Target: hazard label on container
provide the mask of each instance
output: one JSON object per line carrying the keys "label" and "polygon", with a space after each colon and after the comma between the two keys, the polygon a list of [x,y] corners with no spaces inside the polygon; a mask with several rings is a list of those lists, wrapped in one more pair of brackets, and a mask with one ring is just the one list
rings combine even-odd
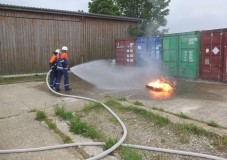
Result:
{"label": "hazard label on container", "polygon": [[212,51],[215,55],[218,54],[219,50],[216,46]]}

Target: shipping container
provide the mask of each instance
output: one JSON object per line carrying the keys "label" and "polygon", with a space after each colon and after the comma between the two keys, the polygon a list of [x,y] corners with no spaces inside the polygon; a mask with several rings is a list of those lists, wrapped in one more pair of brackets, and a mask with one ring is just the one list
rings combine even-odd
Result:
{"label": "shipping container", "polygon": [[128,38],[130,39],[125,39],[115,40],[115,45],[116,55],[115,53],[116,57],[115,57],[116,59],[116,63],[119,64],[131,66],[134,66],[136,63],[136,40],[133,38]]}
{"label": "shipping container", "polygon": [[174,34],[170,34],[172,35],[164,35],[163,38],[163,70],[164,74],[166,74],[170,76],[178,76],[178,35]]}
{"label": "shipping container", "polygon": [[137,37],[136,40],[136,65],[140,67],[156,64],[160,65],[162,60],[162,40],[160,36],[155,36],[157,37]]}
{"label": "shipping container", "polygon": [[200,47],[200,38],[198,33],[197,32],[193,32],[193,33],[180,34],[179,37],[179,65],[178,76],[180,77],[194,79],[198,78],[199,74],[199,65]]}
{"label": "shipping container", "polygon": [[223,62],[224,60],[223,65],[223,81],[227,81],[227,32],[225,32],[224,35],[225,40],[224,47],[224,55]]}
{"label": "shipping container", "polygon": [[224,53],[224,51],[226,52],[226,47],[225,47],[227,39],[226,38],[227,29],[219,29],[217,30],[201,31],[201,51],[200,70],[200,78],[203,79],[219,81],[226,81],[226,53]]}
{"label": "shipping container", "polygon": [[181,33],[164,35],[163,38],[163,72],[168,75],[177,77],[194,79],[198,78],[199,72],[199,68],[198,70],[199,65],[200,45],[200,40],[198,32],[190,32],[186,33]]}

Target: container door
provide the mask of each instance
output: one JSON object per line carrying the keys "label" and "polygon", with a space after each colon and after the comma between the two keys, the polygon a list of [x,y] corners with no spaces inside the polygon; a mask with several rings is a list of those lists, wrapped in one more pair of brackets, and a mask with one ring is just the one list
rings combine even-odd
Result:
{"label": "container door", "polygon": [[160,37],[138,37],[136,41],[136,60],[137,66],[142,67],[146,67],[152,65],[152,67],[160,67],[161,61],[162,60],[161,57],[162,57],[161,54],[162,42]]}
{"label": "container door", "polygon": [[222,59],[223,55],[223,34],[220,32],[206,32],[201,34],[201,52],[200,77],[203,79],[214,80],[218,81],[222,81],[223,77],[223,63]]}
{"label": "container door", "polygon": [[124,39],[122,40],[117,40],[115,41],[116,55],[116,62],[117,64],[128,65],[130,66],[131,64],[132,66],[136,64],[135,55],[136,51],[134,50],[136,49],[135,44],[135,39]]}
{"label": "container door", "polygon": [[125,55],[125,43],[124,42],[126,41],[122,40],[116,40],[115,43],[116,57],[116,63],[119,64],[124,64],[124,63],[125,57],[124,59]]}
{"label": "container door", "polygon": [[135,65],[136,61],[136,55],[135,57],[136,49],[136,44],[134,39],[128,39],[130,40],[126,40],[125,43],[126,50],[125,55],[125,61],[124,61],[126,65],[132,66]]}
{"label": "container door", "polygon": [[160,37],[156,37],[155,40],[155,48],[153,48],[155,51],[155,59],[161,62],[162,60],[162,38]]}
{"label": "container door", "polygon": [[225,32],[224,35],[224,50],[223,65],[223,81],[227,81],[227,32]]}
{"label": "container door", "polygon": [[136,62],[137,66],[142,67],[146,66],[147,65],[147,61],[149,58],[148,59],[149,55],[149,38],[147,37],[138,37],[136,41],[137,44],[135,45],[137,46],[136,51],[137,51],[136,54]]}
{"label": "container door", "polygon": [[183,34],[179,36],[179,66],[178,75],[179,77],[195,79],[198,78],[198,74],[199,56],[199,37],[197,34],[193,34],[187,33],[189,34]]}
{"label": "container door", "polygon": [[143,51],[142,48],[142,37],[137,37],[136,42],[136,64],[137,66],[141,66],[141,62],[140,59]]}
{"label": "container door", "polygon": [[153,45],[150,47],[152,47],[151,49],[152,61],[153,59],[152,63],[155,64],[155,67],[160,70],[162,69],[162,38],[160,37],[154,37],[152,40]]}
{"label": "container door", "polygon": [[159,69],[157,68],[159,68],[158,64],[159,65],[161,64],[157,62],[160,60],[157,60],[156,53],[156,37],[150,37],[148,38],[147,47],[147,53],[145,57],[144,55],[144,59],[148,59],[146,61],[147,65],[153,68]]}
{"label": "container door", "polygon": [[178,74],[178,42],[178,37],[177,35],[173,35],[171,36],[164,36],[163,39],[163,72],[168,75],[173,76],[177,76]]}

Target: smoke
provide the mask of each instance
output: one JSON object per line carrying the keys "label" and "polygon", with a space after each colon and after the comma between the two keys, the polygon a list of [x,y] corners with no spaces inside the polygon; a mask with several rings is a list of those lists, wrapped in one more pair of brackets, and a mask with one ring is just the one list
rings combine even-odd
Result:
{"label": "smoke", "polygon": [[169,13],[168,4],[169,6],[170,0],[148,0],[148,2],[152,4],[152,8],[151,6],[150,11],[152,16],[150,18],[146,20],[145,29],[145,36],[153,36],[162,34],[167,33],[169,29],[167,28],[166,27],[167,23],[167,19],[165,18]]}
{"label": "smoke", "polygon": [[160,69],[159,64],[154,61],[152,62],[147,62],[147,64],[142,67],[129,67],[120,65],[116,65],[113,61],[107,60],[96,60],[98,61],[93,61],[75,66],[71,68],[71,71],[76,75],[86,81],[96,86],[97,88],[111,90],[126,90],[144,88],[147,83],[153,79],[160,77]]}

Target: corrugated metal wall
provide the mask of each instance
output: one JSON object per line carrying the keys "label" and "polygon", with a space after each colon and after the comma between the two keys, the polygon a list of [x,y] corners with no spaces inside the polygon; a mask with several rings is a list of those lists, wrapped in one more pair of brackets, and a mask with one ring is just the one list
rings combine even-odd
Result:
{"label": "corrugated metal wall", "polygon": [[227,29],[218,29],[214,30],[203,31],[200,33],[201,37],[201,42],[200,71],[200,78],[203,79],[219,81],[226,81],[225,74],[226,76],[226,63],[227,59],[225,51],[225,47],[227,43],[226,35],[227,33]]}
{"label": "corrugated metal wall", "polygon": [[129,25],[138,23],[139,22],[106,19],[87,17],[72,15],[50,14],[52,13],[35,12],[4,10],[0,10],[0,75],[46,72],[49,69],[48,64],[49,59],[55,49],[65,45],[69,47],[69,51],[70,65],[73,66],[79,63],[102,58],[114,58],[115,46],[114,42],[116,39],[128,37],[127,29]]}

